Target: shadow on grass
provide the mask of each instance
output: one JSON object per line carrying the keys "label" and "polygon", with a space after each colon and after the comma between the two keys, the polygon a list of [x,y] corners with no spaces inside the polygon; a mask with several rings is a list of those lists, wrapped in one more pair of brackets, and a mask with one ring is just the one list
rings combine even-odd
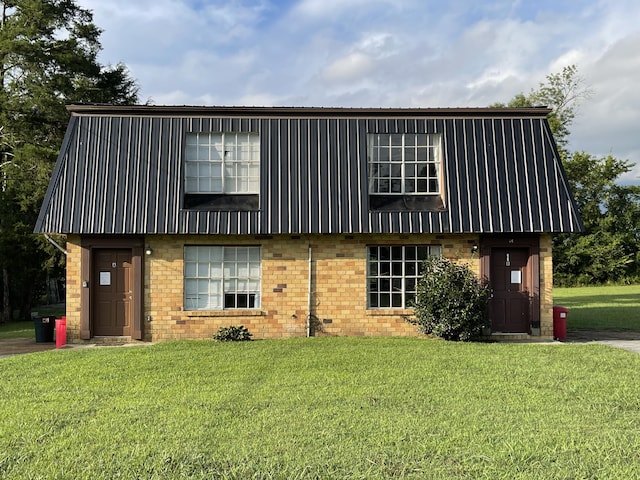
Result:
{"label": "shadow on grass", "polygon": [[562,299],[563,304],[568,307],[587,307],[590,305],[609,305],[615,307],[628,305],[636,308],[636,311],[640,313],[640,298],[637,294],[631,293],[626,294],[614,294],[592,295],[571,295],[570,297]]}
{"label": "shadow on grass", "polygon": [[568,330],[566,341],[574,343],[583,343],[599,341],[640,341],[640,331],[626,330]]}
{"label": "shadow on grass", "polygon": [[[640,336],[640,295],[633,293],[611,293],[599,295],[580,295],[577,291],[575,295],[568,295],[558,299],[556,304],[568,307],[567,328],[569,334],[576,334],[583,331],[604,331],[624,337],[631,335]],[[620,332],[626,332],[623,336]]]}

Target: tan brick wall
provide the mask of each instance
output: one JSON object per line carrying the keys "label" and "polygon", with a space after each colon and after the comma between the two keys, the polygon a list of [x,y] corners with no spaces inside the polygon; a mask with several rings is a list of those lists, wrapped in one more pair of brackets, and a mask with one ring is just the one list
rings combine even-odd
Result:
{"label": "tan brick wall", "polygon": [[[317,335],[351,335],[355,336],[416,335],[416,328],[404,320],[403,315],[411,314],[410,310],[367,310],[366,245],[415,244],[442,245],[444,257],[469,264],[476,275],[481,271],[478,253],[472,254],[471,247],[479,242],[478,235],[319,235],[301,236],[281,235],[265,237],[230,236],[190,236],[166,235],[146,237],[145,244],[152,246],[153,254],[144,258],[144,339],[156,341],[190,338],[208,338],[222,326],[245,325],[256,338],[302,337],[306,335],[308,295],[308,263],[309,245],[312,250],[312,313],[318,321]],[[185,245],[258,245],[262,247],[262,277],[261,308],[257,310],[205,312],[183,310],[183,258]],[[80,335],[81,253],[79,236],[70,235],[67,240],[67,327],[69,341],[78,340]],[[551,235],[542,235],[540,242],[540,280],[541,332],[543,337],[552,337],[552,280]]]}
{"label": "tan brick wall", "polygon": [[[306,335],[306,326],[308,299],[309,245],[312,250],[312,312],[320,328],[315,330],[317,335],[416,335],[415,327],[407,323],[401,316],[411,311],[366,310],[366,246],[370,244],[421,244],[442,245],[444,255],[453,259],[468,261],[477,274],[480,266],[477,254],[471,259],[471,246],[478,241],[477,236],[393,235],[331,235],[299,236],[281,235],[270,237],[213,236],[149,236],[145,242],[153,247],[153,255],[145,258],[145,316],[150,316],[152,321],[145,324],[145,338],[154,341],[184,338],[208,338],[222,326],[244,324],[258,338],[300,337]],[[260,310],[208,312],[183,311],[183,245],[206,245],[260,245],[262,249],[262,287],[261,306]]]}
{"label": "tan brick wall", "polygon": [[68,235],[66,245],[67,254],[66,259],[66,293],[67,341],[72,342],[80,339],[80,319],[82,279],[81,276],[81,256],[80,237],[77,235]]}
{"label": "tan brick wall", "polygon": [[553,272],[552,249],[552,235],[541,235],[540,240],[540,253],[539,257],[540,267],[540,305],[541,337],[553,338]]}

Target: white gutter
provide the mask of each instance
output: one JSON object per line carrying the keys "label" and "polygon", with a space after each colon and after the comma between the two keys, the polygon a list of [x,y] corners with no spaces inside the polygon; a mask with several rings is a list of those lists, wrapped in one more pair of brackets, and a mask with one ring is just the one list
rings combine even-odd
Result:
{"label": "white gutter", "polygon": [[306,331],[307,337],[311,337],[311,328],[312,306],[312,248],[309,243],[308,267],[308,313],[306,323]]}
{"label": "white gutter", "polygon": [[51,244],[59,250],[65,255],[67,255],[67,251],[55,241],[47,234],[45,232],[44,236]]}

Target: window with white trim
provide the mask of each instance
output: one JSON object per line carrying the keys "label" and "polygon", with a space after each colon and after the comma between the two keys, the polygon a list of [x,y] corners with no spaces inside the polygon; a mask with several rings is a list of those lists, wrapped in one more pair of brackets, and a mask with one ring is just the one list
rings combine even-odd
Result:
{"label": "window with white trim", "polygon": [[190,310],[251,309],[259,308],[260,304],[261,274],[261,249],[257,246],[184,246],[184,309]]}
{"label": "window with white trim", "polygon": [[410,303],[415,297],[417,283],[421,275],[422,262],[430,256],[441,256],[441,246],[435,245],[396,245],[392,246],[368,246],[368,308],[375,309],[397,308],[402,309],[410,308]]}
{"label": "window with white trim", "polygon": [[228,132],[216,133],[201,132],[186,134],[185,145],[185,194],[259,194],[260,160],[260,138],[258,133],[238,132]]}
{"label": "window with white trim", "polygon": [[441,176],[441,136],[437,134],[369,134],[367,138],[368,144],[369,194],[386,195],[411,195],[440,194],[442,181]]}

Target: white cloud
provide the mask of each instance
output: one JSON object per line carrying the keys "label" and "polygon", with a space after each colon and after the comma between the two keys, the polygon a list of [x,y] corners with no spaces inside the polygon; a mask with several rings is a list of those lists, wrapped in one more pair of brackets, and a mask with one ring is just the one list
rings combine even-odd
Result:
{"label": "white cloud", "polygon": [[[640,43],[640,31],[613,44],[598,57],[590,59],[584,66],[582,73],[593,94],[580,108],[578,117],[572,130],[571,145],[574,149],[584,150],[593,154],[602,156],[611,154],[617,157],[635,162],[640,161],[640,137],[637,132],[640,121],[640,97],[637,86],[637,80],[640,76],[640,52],[637,47]],[[636,168],[633,173],[624,177],[629,181],[637,181],[640,169]]]}
{"label": "white cloud", "polygon": [[373,8],[378,4],[390,6],[396,6],[401,2],[397,0],[302,0],[296,4],[293,10],[293,14],[297,16],[308,17],[317,19],[330,18],[343,14],[348,11],[366,10]]}
{"label": "white cloud", "polygon": [[359,52],[354,52],[336,60],[329,65],[323,70],[322,75],[327,81],[332,81],[359,80],[370,72],[373,67],[373,60],[368,56]]}
{"label": "white cloud", "polygon": [[271,106],[279,104],[280,99],[273,95],[266,93],[250,93],[246,94],[239,98],[238,105],[251,106]]}
{"label": "white cloud", "polygon": [[357,43],[357,49],[370,55],[380,58],[384,58],[397,53],[402,47],[402,42],[396,35],[386,32],[375,31],[371,32],[365,32]]}
{"label": "white cloud", "polygon": [[167,91],[163,93],[158,97],[151,97],[147,100],[153,105],[189,105],[193,104],[193,97],[185,92],[181,90],[175,90],[171,91]]}

